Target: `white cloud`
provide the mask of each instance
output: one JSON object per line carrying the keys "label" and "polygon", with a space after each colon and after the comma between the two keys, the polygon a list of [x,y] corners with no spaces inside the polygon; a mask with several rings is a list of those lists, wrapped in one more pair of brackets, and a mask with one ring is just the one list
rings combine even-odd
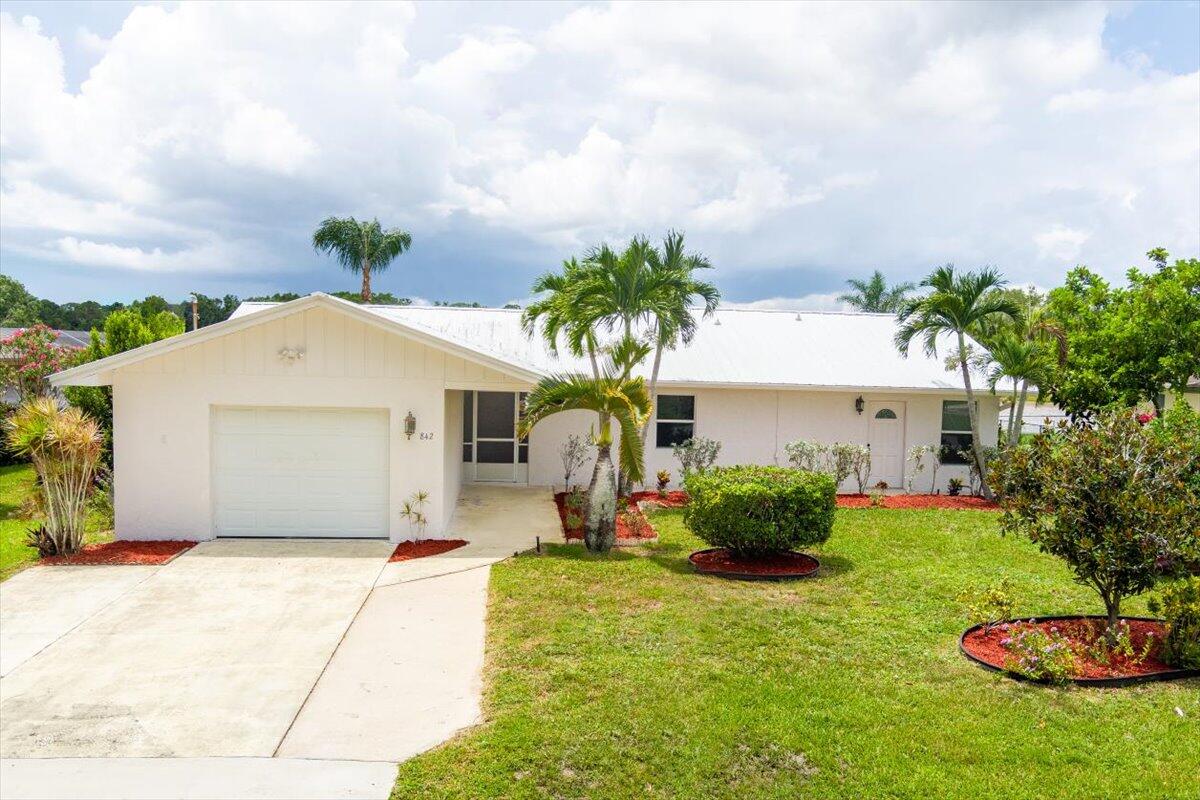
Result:
{"label": "white cloud", "polygon": [[1038,248],[1039,258],[1047,258],[1065,262],[1074,262],[1078,257],[1084,244],[1090,237],[1090,233],[1060,225],[1055,225],[1051,228],[1032,237]]}
{"label": "white cloud", "polygon": [[848,306],[838,299],[840,292],[833,293],[816,293],[795,297],[773,297],[747,302],[726,301],[721,304],[725,307],[759,310],[821,311],[843,311],[850,310]]}
{"label": "white cloud", "polygon": [[1154,244],[1179,252],[1200,251],[1200,74],[1170,75],[1102,47],[1107,8],[1101,5],[865,4],[623,4],[564,7],[550,23],[526,24],[515,11],[502,27],[475,22],[470,5],[453,15],[454,30],[424,28],[435,9],[408,4],[230,3],[136,7],[113,37],[69,31],[98,61],[77,91],[68,90],[60,45],[36,19],[0,13],[0,221],[6,251],[110,269],[207,272],[235,262],[265,271],[287,269],[314,257],[305,242],[312,225],[325,214],[375,215],[413,230],[417,239],[470,227],[477,249],[462,260],[490,259],[486,237],[569,253],[585,244],[680,226],[726,273],[752,269],[862,271],[880,267],[897,280],[946,261],[999,264],[1015,281],[1055,284],[1062,262],[1084,261],[1117,276]]}

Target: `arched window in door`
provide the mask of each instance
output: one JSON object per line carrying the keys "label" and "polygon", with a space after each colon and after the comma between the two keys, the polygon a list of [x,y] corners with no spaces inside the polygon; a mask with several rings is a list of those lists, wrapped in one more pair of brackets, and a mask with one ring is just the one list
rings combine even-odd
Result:
{"label": "arched window in door", "polygon": [[889,408],[881,408],[875,415],[875,419],[891,419],[893,420],[898,418],[895,412]]}

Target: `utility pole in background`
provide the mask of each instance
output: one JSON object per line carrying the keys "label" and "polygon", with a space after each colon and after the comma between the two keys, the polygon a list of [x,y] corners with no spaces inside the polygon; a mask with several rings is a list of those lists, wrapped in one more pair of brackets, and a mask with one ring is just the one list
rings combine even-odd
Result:
{"label": "utility pole in background", "polygon": [[199,325],[198,298],[198,294],[195,292],[191,292],[192,302],[192,315],[193,331],[198,329]]}

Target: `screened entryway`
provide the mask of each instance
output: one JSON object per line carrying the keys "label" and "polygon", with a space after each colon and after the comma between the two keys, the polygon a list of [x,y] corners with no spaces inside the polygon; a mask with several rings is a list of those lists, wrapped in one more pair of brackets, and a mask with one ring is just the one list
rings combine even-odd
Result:
{"label": "screened entryway", "polygon": [[517,427],[524,412],[525,392],[464,391],[463,416],[463,476],[466,481],[486,482],[528,483],[529,439],[518,439],[516,435]]}

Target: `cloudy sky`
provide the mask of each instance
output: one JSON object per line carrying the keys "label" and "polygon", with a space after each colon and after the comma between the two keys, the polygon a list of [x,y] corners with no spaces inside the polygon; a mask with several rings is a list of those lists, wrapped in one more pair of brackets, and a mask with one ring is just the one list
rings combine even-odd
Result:
{"label": "cloudy sky", "polygon": [[414,248],[376,281],[376,288],[412,296],[500,303],[525,298],[532,277],[592,244],[678,228],[719,267],[714,277],[731,301],[827,308],[847,278],[880,268],[893,279],[917,279],[937,263],[996,264],[1014,281],[1051,287],[1077,262],[1117,279],[1153,245],[1194,257],[1200,248],[1200,3],[1144,4],[617,5],[597,4],[101,4],[2,2],[0,17],[0,268],[51,299],[129,299],[153,292],[179,298],[192,289],[212,294],[354,288],[357,282],[308,245],[314,225],[327,214],[373,217],[413,233]]}

